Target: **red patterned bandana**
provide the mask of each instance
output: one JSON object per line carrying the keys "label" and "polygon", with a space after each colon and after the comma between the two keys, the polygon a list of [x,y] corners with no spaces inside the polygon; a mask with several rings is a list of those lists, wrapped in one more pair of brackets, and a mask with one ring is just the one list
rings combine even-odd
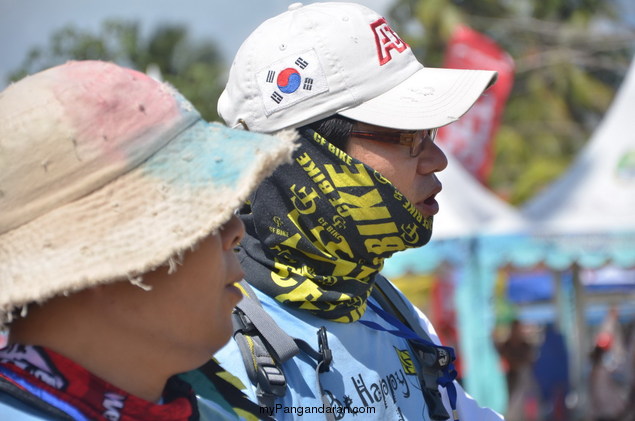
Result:
{"label": "red patterned bandana", "polygon": [[50,405],[67,413],[77,420],[120,421],[148,420],[175,421],[190,421],[199,419],[196,407],[196,399],[188,384],[174,377],[169,380],[162,398],[163,404],[152,403],[132,395],[100,379],[70,360],[50,350],[40,347],[15,344],[0,350],[0,376],[38,397]]}

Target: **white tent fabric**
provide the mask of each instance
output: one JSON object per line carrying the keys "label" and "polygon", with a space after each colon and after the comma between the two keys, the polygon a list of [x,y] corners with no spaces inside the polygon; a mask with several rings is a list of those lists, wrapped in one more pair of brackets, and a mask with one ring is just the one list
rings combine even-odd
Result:
{"label": "white tent fabric", "polygon": [[397,277],[409,272],[420,273],[431,272],[444,262],[457,266],[464,265],[472,256],[471,241],[487,228],[487,233],[524,232],[528,227],[520,212],[478,182],[450,153],[446,152],[449,167],[437,174],[444,187],[437,197],[441,211],[434,217],[432,240],[429,244],[419,249],[412,249],[398,253],[386,261],[383,272],[387,277]]}
{"label": "white tent fabric", "polygon": [[535,198],[523,206],[522,212],[539,230],[558,234],[611,232],[635,230],[635,60],[634,60],[621,87],[604,119],[588,143],[569,170],[563,176]]}
{"label": "white tent fabric", "polygon": [[448,167],[437,175],[443,185],[443,190],[436,196],[440,206],[440,213],[434,217],[433,235],[432,239],[436,240],[472,236],[481,232],[486,226],[490,227],[490,232],[501,232],[509,230],[517,231],[526,229],[526,225],[518,210],[501,199],[475,179],[450,152],[445,152],[448,159]]}

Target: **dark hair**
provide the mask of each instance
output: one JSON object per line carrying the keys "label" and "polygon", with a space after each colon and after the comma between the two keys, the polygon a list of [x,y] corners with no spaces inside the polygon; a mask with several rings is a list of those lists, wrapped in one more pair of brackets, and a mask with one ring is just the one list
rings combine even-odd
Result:
{"label": "dark hair", "polygon": [[355,121],[337,114],[331,116],[304,126],[313,130],[319,134],[332,144],[342,150],[346,151],[351,132],[353,129]]}

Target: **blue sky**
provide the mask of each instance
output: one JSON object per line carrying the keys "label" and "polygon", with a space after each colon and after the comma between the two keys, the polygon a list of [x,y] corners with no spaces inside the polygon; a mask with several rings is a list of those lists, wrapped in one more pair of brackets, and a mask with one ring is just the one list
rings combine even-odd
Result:
{"label": "blue sky", "polygon": [[[262,21],[286,10],[289,5],[295,2],[290,0],[103,0],[0,0],[0,74],[0,89],[4,89],[6,76],[9,72],[19,67],[27,53],[32,47],[48,45],[48,38],[52,32],[69,24],[85,29],[98,28],[103,20],[109,18],[119,18],[141,21],[143,31],[150,31],[160,23],[184,23],[189,26],[193,37],[199,38],[211,38],[215,40],[229,61],[238,48],[243,39]],[[360,2],[383,14],[393,0],[368,0]],[[315,1],[303,1],[306,5]]]}
{"label": "blue sky", "polygon": [[[103,20],[110,18],[119,18],[141,21],[143,31],[149,31],[162,23],[184,23],[188,25],[194,38],[209,38],[214,39],[229,61],[236,51],[244,38],[262,21],[283,11],[295,1],[289,0],[104,0],[0,0],[0,89],[4,89],[6,75],[20,65],[29,50],[36,46],[46,46],[50,35],[56,30],[71,24],[83,29],[97,29]],[[356,0],[384,14],[394,0]],[[635,0],[619,0],[623,5],[625,15],[630,16],[629,21],[635,27]],[[316,0],[308,0],[303,3],[312,3]]]}

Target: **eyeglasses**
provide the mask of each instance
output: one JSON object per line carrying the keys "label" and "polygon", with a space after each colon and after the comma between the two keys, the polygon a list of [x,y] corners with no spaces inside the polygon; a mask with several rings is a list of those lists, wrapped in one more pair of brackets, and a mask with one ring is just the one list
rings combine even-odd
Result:
{"label": "eyeglasses", "polygon": [[438,128],[414,131],[404,132],[386,132],[364,131],[351,130],[351,136],[383,142],[406,145],[410,145],[410,157],[416,157],[422,152],[427,141],[432,142],[435,140]]}

